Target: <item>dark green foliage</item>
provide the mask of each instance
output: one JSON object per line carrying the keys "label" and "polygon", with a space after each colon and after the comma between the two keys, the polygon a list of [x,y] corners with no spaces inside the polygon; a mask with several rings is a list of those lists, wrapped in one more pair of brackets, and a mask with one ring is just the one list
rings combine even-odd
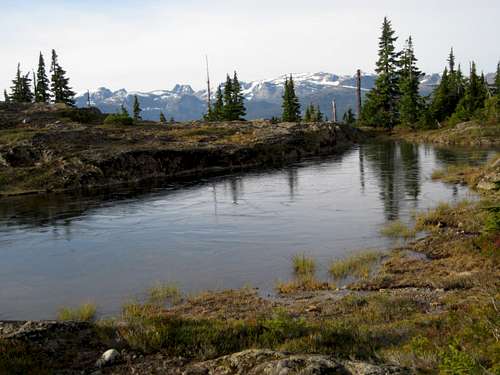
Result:
{"label": "dark green foliage", "polygon": [[321,122],[324,120],[324,116],[320,109],[319,105],[315,107],[312,103],[306,109],[306,111],[304,117],[304,121],[307,122]]}
{"label": "dark green foliage", "polygon": [[223,94],[221,86],[219,86],[216,93],[216,98],[213,109],[212,113],[215,121],[218,121],[223,120],[224,114],[224,103]]}
{"label": "dark green foliage", "polygon": [[430,107],[434,118],[437,121],[444,121],[455,112],[460,101],[463,98],[465,90],[465,81],[461,71],[460,66],[455,70],[455,59],[453,49],[451,49],[448,59],[448,67],[446,67],[443,73],[441,81],[439,85],[435,90],[433,94],[433,100]]}
{"label": "dark green foliage", "polygon": [[29,74],[23,75],[20,68],[20,63],[17,67],[16,77],[12,82],[13,84],[11,88],[11,93],[9,97],[9,100],[16,103],[28,103],[33,101],[33,94],[31,90],[31,79],[29,78]]}
{"label": "dark green foliage", "polygon": [[232,85],[232,81],[229,75],[227,75],[226,80],[225,87],[224,85],[223,102],[224,106],[223,107],[223,116],[224,120],[229,120],[232,118],[233,112],[233,104],[234,106],[232,92],[233,90]]}
{"label": "dark green foliage", "polygon": [[300,109],[300,105],[299,100],[295,92],[293,78],[291,74],[290,77],[286,78],[285,82],[282,107],[283,109],[282,120],[285,122],[298,122],[301,120]]}
{"label": "dark green foliage", "polygon": [[161,123],[166,123],[167,121],[165,116],[163,112],[160,112],[159,121]]}
{"label": "dark green foliage", "polygon": [[472,62],[471,65],[469,78],[465,86],[465,94],[461,99],[452,118],[453,122],[465,121],[470,119],[477,114],[479,110],[484,108],[485,101],[488,95],[488,91],[484,75],[478,76],[477,74],[475,62]]}
{"label": "dark green foliage", "polygon": [[135,121],[127,114],[122,113],[119,113],[115,114],[110,114],[105,118],[104,123],[105,124],[127,125],[132,125]]}
{"label": "dark green foliage", "polygon": [[38,67],[36,76],[37,80],[35,87],[35,102],[48,103],[50,99],[49,87],[50,83],[46,73],[45,64],[43,56],[40,51]]}
{"label": "dark green foliage", "polygon": [[497,96],[500,96],[500,61],[497,65],[497,69],[495,77],[494,86],[495,92]]}
{"label": "dark green foliage", "polygon": [[279,120],[281,119],[275,116],[272,116],[270,120],[271,124],[276,124],[280,123],[281,120]]}
{"label": "dark green foliage", "polygon": [[10,98],[6,90],[4,90],[4,100],[7,104],[8,103],[10,102]]}
{"label": "dark green foliage", "polygon": [[237,73],[235,71],[233,78],[227,75],[224,90],[219,86],[216,93],[216,98],[215,102],[211,108],[209,108],[207,114],[203,117],[207,121],[243,121],[246,114],[246,109],[244,103],[244,98],[241,92],[241,86],[237,77]]}
{"label": "dark green foliage", "polygon": [[241,86],[237,77],[237,74],[235,70],[232,83],[233,109],[233,116],[235,120],[243,120],[246,114],[246,110],[244,104],[244,98],[241,92]]}
{"label": "dark green foliage", "polygon": [[394,44],[397,38],[389,20],[385,17],[382,28],[382,33],[379,43],[379,57],[376,66],[376,71],[378,76],[375,82],[375,87],[367,95],[367,99],[362,112],[362,120],[365,125],[372,126],[391,128],[395,126],[398,120],[397,101],[399,95],[398,78],[399,54],[396,52]]}
{"label": "dark green foliage", "polygon": [[123,104],[122,103],[120,111],[121,115],[129,117],[129,114],[127,110]]}
{"label": "dark green foliage", "polygon": [[102,114],[97,108],[93,107],[87,108],[72,108],[62,111],[61,114],[62,117],[67,117],[73,121],[78,122],[84,124],[90,124],[92,123],[97,124],[101,123],[104,116]]}
{"label": "dark green foliage", "polygon": [[51,80],[51,90],[53,99],[55,103],[64,103],[73,107],[74,103],[74,99],[75,94],[69,86],[69,78],[66,77],[66,71],[59,65],[58,61],[58,57],[55,50],[53,48],[52,52],[51,73],[52,73]]}
{"label": "dark green foliage", "polygon": [[348,125],[354,125],[356,121],[354,114],[351,108],[350,108],[344,113],[343,118],[343,122]]}
{"label": "dark green foliage", "polygon": [[142,119],[141,118],[140,114],[142,111],[141,107],[140,109],[140,104],[137,95],[134,95],[133,110],[133,117],[134,121],[138,121]]}
{"label": "dark green foliage", "polygon": [[419,83],[422,72],[417,68],[416,64],[417,60],[415,56],[411,35],[406,42],[405,48],[402,54],[399,88],[400,92],[399,109],[400,123],[405,126],[413,126],[418,121],[421,109],[422,100],[419,93]]}

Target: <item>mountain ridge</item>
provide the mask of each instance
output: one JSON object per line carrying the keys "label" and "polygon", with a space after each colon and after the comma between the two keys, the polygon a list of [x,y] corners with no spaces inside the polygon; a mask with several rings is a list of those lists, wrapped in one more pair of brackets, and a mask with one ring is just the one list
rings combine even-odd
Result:
{"label": "mountain ridge", "polygon": [[[90,104],[97,107],[103,112],[112,113],[119,111],[122,105],[130,112],[133,105],[134,95],[138,95],[142,110],[142,117],[147,120],[158,120],[161,111],[168,118],[172,117],[179,121],[188,121],[200,119],[206,111],[207,89],[195,91],[190,85],[182,84],[176,84],[171,90],[163,89],[143,92],[139,91],[128,91],[124,88],[114,91],[102,86],[90,93]],[[311,103],[320,106],[322,112],[331,118],[332,99],[336,100],[339,119],[348,108],[355,109],[355,103],[356,77],[325,72],[293,74],[296,91],[303,109]],[[285,80],[288,75],[283,75],[273,78],[246,82],[240,81],[247,111],[247,119],[269,118],[281,115],[281,99]],[[440,79],[440,74],[430,74],[423,77],[421,81],[421,91],[423,95],[429,94]],[[363,96],[373,88],[376,77],[374,73],[362,73],[361,86]],[[78,107],[87,107],[87,92],[77,96],[75,100]],[[212,88],[213,98],[216,90]]]}

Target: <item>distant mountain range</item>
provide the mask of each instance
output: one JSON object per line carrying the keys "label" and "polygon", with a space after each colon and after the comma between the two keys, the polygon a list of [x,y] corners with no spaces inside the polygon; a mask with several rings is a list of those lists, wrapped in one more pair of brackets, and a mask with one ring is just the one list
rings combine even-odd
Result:
{"label": "distant mountain range", "polygon": [[[206,111],[207,90],[194,91],[191,86],[178,84],[171,90],[157,90],[149,92],[136,92],[123,89],[112,91],[104,87],[90,92],[90,99],[91,105],[95,106],[105,113],[114,113],[120,110],[122,104],[131,112],[134,96],[137,95],[143,110],[142,117],[147,120],[158,120],[161,111],[168,118],[172,117],[179,121],[199,120]],[[355,92],[356,80],[355,76],[343,76],[322,72],[316,73],[302,73],[293,75],[296,91],[303,109],[310,104],[319,105],[322,111],[327,117],[331,119],[332,105],[332,100],[336,99],[338,114],[340,118],[349,107],[355,110]],[[270,118],[274,116],[280,116],[283,89],[286,75],[274,79],[246,82],[241,82],[242,89],[247,110],[247,119],[253,119]],[[421,81],[421,93],[426,96],[440,80],[440,74],[425,75]],[[372,74],[362,74],[362,91],[363,95],[373,88],[376,76]],[[87,107],[87,92],[76,97],[76,105],[80,107]]]}

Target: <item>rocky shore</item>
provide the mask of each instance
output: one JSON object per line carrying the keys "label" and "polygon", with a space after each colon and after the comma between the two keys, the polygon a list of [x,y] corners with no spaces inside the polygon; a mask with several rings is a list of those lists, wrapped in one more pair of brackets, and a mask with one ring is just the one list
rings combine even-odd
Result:
{"label": "rocky shore", "polygon": [[355,128],[331,123],[290,123],[272,124],[267,121],[211,123],[162,124],[144,121],[134,125],[103,125],[103,116],[95,111],[43,105],[2,105],[0,109],[0,195],[7,195],[81,189],[89,189],[156,178],[171,180],[183,178],[195,178],[206,175],[261,166],[275,166],[305,157],[334,153],[362,138],[362,133]]}

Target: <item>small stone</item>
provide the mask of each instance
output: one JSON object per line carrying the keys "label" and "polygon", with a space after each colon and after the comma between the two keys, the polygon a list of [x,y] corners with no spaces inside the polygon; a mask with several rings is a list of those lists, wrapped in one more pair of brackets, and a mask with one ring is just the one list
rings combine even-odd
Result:
{"label": "small stone", "polygon": [[113,363],[118,359],[120,355],[118,351],[114,349],[110,349],[105,352],[102,355],[97,361],[96,363],[96,367],[103,367],[109,365]]}

